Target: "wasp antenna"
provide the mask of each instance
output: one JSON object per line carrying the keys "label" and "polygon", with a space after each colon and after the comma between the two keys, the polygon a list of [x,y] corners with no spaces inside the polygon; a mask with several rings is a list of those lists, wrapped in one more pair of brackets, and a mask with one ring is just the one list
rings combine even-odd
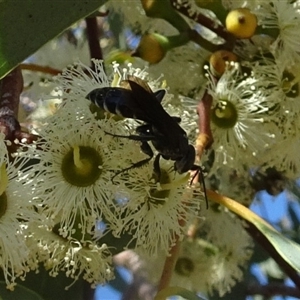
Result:
{"label": "wasp antenna", "polygon": [[206,191],[206,187],[204,177],[203,171],[202,170],[200,166],[199,171],[199,172],[201,176],[201,181],[203,188],[205,198],[206,204],[206,209],[208,209],[208,199]]}
{"label": "wasp antenna", "polygon": [[206,187],[204,178],[204,174],[202,168],[199,166],[194,165],[194,170],[196,170],[196,171],[191,180],[190,184],[191,186],[193,182],[197,175],[200,173],[200,177],[201,177],[199,181],[199,183],[200,181],[203,187],[203,190],[206,203],[206,209],[208,209],[208,199],[206,191]]}

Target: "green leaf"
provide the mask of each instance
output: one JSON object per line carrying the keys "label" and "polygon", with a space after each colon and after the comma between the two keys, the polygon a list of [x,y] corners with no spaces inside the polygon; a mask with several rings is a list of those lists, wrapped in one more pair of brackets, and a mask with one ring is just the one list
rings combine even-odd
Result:
{"label": "green leaf", "polygon": [[184,288],[183,288],[175,286],[173,287],[169,287],[164,289],[158,293],[154,299],[155,300],[164,300],[168,297],[177,295],[183,297],[184,299],[191,300],[203,300],[203,298],[198,296],[194,293]]}
{"label": "green leaf", "polygon": [[19,284],[15,287],[14,291],[11,291],[6,288],[6,283],[2,281],[0,283],[0,300],[44,300],[43,298],[33,291]]}
{"label": "green leaf", "polygon": [[77,21],[89,15],[98,9],[106,0],[82,1],[78,0],[58,1],[24,0],[25,1],[13,0],[0,0],[0,79],[16,66],[50,40],[58,35]]}
{"label": "green leaf", "polygon": [[222,205],[226,207],[231,211],[250,223],[251,224],[256,227],[259,232],[265,237],[269,244],[273,246],[275,250],[286,263],[292,268],[298,272],[300,272],[300,245],[287,238],[275,229],[268,223],[250,210],[248,208],[233,200],[224,196],[218,194],[210,190],[207,190],[207,194],[209,199]]}

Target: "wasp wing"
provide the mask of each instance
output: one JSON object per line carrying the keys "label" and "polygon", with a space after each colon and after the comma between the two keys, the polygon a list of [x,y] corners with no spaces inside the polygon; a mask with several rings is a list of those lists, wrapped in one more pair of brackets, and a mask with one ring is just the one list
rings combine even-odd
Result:
{"label": "wasp wing", "polygon": [[133,92],[133,100],[136,109],[135,118],[144,121],[151,124],[163,135],[167,137],[173,134],[185,134],[184,130],[180,127],[177,123],[164,109],[153,93],[148,92],[141,86],[134,81],[128,80],[129,83]]}

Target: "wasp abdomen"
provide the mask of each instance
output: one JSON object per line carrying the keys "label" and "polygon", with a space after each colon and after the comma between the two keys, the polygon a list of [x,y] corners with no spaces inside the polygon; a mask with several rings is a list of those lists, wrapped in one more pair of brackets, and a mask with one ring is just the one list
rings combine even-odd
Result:
{"label": "wasp abdomen", "polygon": [[132,91],[121,88],[116,88],[107,87],[103,88],[96,89],[90,92],[86,97],[89,100],[99,107],[108,112],[127,118],[134,118],[133,111],[126,105],[126,101],[132,97],[131,92]]}

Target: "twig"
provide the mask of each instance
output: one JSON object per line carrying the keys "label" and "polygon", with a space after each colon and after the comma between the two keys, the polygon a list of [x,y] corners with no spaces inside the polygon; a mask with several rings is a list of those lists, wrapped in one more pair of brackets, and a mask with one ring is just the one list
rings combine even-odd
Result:
{"label": "twig", "polygon": [[14,143],[14,139],[23,140],[27,143],[31,143],[32,141],[37,139],[37,136],[22,131],[19,123],[17,119],[19,103],[20,95],[22,91],[23,87],[23,79],[20,66],[12,71],[5,77],[0,81],[0,131],[5,134],[5,139],[11,141],[12,145],[8,148],[10,153],[15,151],[15,150],[18,145]]}
{"label": "twig", "polygon": [[300,290],[294,287],[287,286],[283,284],[275,283],[271,283],[267,285],[252,284],[248,286],[246,291],[247,295],[261,295],[267,298],[269,298],[276,295],[289,296],[293,297],[300,298]]}
{"label": "twig", "polygon": [[231,45],[230,48],[234,48],[233,47],[235,41],[235,37],[225,29],[225,27],[214,20],[213,20],[197,11],[193,9],[192,8],[189,2],[190,1],[182,0],[170,0],[172,5],[177,11],[198,23],[198,24],[202,25],[218,35],[218,36],[223,38],[226,42],[227,46]]}
{"label": "twig", "polygon": [[19,97],[23,88],[23,79],[20,67],[18,67],[13,70],[5,77],[1,80],[0,85],[1,83],[0,92],[0,131],[5,134],[5,139],[12,141],[14,139],[14,135],[16,131],[20,131],[20,124],[16,119],[17,113],[18,115]]}
{"label": "twig", "polygon": [[206,150],[207,149],[212,145],[213,141],[213,137],[210,126],[210,118],[212,101],[212,97],[206,90],[201,101],[199,103],[197,107],[197,112],[199,116],[199,134],[196,141],[196,146],[197,154],[199,158],[200,159],[205,149]]}
{"label": "twig", "polygon": [[62,73],[62,71],[51,67],[46,66],[42,66],[35,64],[29,63],[31,64],[23,63],[20,66],[22,70],[27,70],[44,73],[52,75],[57,75]]}
{"label": "twig", "polygon": [[[170,283],[173,272],[179,255],[181,244],[180,239],[179,241],[179,236],[177,236],[168,256],[166,258],[161,277],[159,283],[158,288],[158,292],[168,287]],[[180,225],[183,226],[185,221],[183,220],[179,220]]]}
{"label": "twig", "polygon": [[[102,50],[100,46],[99,39],[99,31],[97,19],[96,17],[90,17],[85,19],[86,25],[87,35],[89,47],[90,55],[90,57],[96,59],[103,60],[103,55]],[[95,68],[94,64],[92,65],[93,69]]]}

